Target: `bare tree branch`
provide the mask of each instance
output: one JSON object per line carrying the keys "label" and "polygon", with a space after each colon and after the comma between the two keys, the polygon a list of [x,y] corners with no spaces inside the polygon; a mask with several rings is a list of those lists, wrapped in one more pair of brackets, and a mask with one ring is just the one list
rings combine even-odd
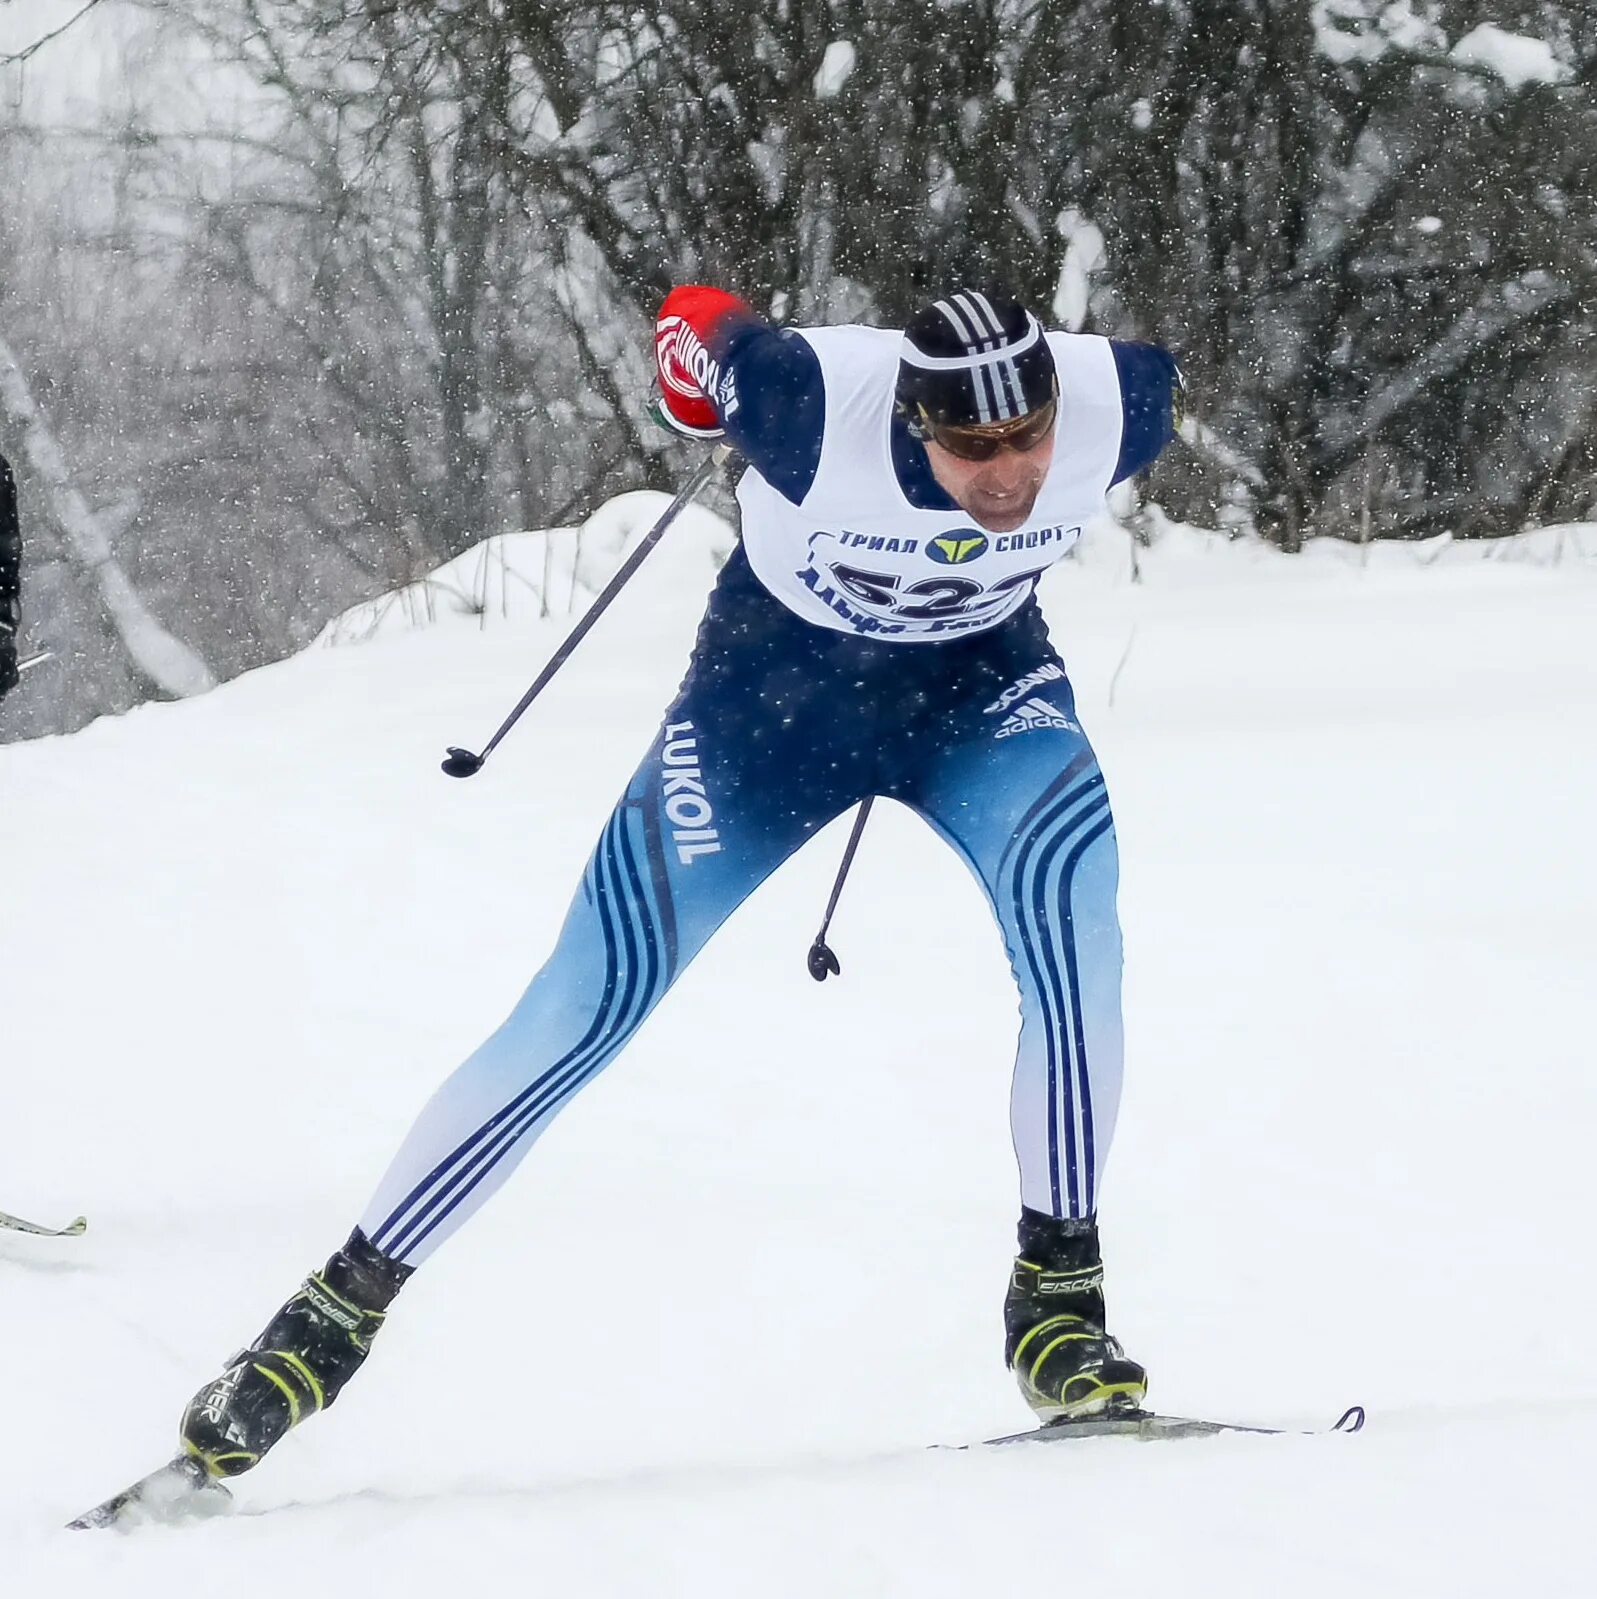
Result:
{"label": "bare tree branch", "polygon": [[101,0],[87,0],[80,9],[62,25],[37,39],[22,50],[0,55],[0,66],[24,63],[42,49],[68,32],[101,3]]}

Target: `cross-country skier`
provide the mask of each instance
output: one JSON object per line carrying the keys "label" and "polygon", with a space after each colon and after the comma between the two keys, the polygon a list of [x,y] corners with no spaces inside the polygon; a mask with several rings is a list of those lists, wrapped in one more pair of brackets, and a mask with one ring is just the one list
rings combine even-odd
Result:
{"label": "cross-country skier", "polygon": [[676,977],[741,901],[813,833],[866,795],[890,796],[917,811],[958,850],[988,893],[1019,983],[1023,1016],[1011,1101],[1023,1207],[1005,1306],[1006,1356],[1027,1402],[1044,1419],[1140,1405],[1146,1374],[1106,1331],[1096,1209],[1121,1086],[1122,1044],[1116,841],[1103,780],[1033,594],[1038,577],[1071,548],[1113,484],[1148,466],[1172,435],[1181,381],[1173,359],[1159,347],[1049,331],[1007,294],[961,289],[925,307],[902,333],[860,326],[779,330],[717,288],[681,287],[662,306],[655,336],[662,417],[686,436],[729,439],[749,464],[738,489],[743,539],[716,583],[682,690],[602,834],[553,953],[502,1026],[442,1085],[424,1109],[349,1239],[183,1413],[182,1444],[216,1478],[250,1469],[292,1426],[330,1404],[361,1364],[401,1285],[500,1186],[554,1116],[620,1052]]}
{"label": "cross-country skier", "polygon": [[20,623],[20,584],[21,538],[14,478],[10,464],[0,454],[0,699],[19,681],[18,658],[18,631]]}

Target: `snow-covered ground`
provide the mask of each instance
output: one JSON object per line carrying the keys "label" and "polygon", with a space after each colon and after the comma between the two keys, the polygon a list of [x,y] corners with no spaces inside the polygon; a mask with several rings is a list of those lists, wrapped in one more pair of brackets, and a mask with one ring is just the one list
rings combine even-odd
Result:
{"label": "snow-covered ground", "polygon": [[1597,567],[1589,528],[1481,551],[1320,548],[1296,560],[1175,530],[1129,583],[1127,545],[1110,529],[1049,580],[1046,601],[1116,799],[1125,865],[1130,1071],[1103,1218],[1114,1320],[1167,1410],[1309,1424],[1365,1402],[1364,1435],[953,1453],[923,1447],[1015,1429],[1025,1418],[1000,1362],[998,1313],[1016,1213],[1005,1109],[1015,1010],[996,933],[962,865],[910,816],[889,806],[873,825],[833,931],[845,976],[817,989],[802,962],[843,840],[839,823],[766,888],[687,974],[625,1058],[568,1111],[503,1194],[414,1281],[362,1378],[240,1485],[236,1517],[124,1539],[59,1531],[66,1518],[167,1456],[180,1404],[343,1237],[419,1102],[509,1006],[550,943],[589,845],[681,672],[721,531],[701,515],[667,543],[477,780],[452,784],[436,768],[446,743],[480,745],[569,624],[513,605],[311,652],[178,706],[151,706],[71,738],[0,747],[1,1207],[49,1219],[89,1212],[88,1236],[63,1244],[0,1236],[0,1560],[6,1594],[523,1593],[593,1596],[1096,1594],[1591,1595],[1597,1563],[1584,1521],[1597,1457],[1591,1024],[1597,955]]}

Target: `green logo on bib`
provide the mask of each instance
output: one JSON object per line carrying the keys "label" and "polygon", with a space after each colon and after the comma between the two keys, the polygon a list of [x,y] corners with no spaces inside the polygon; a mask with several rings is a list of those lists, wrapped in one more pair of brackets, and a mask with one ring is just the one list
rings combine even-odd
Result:
{"label": "green logo on bib", "polygon": [[963,564],[983,554],[988,549],[988,538],[974,529],[967,529],[933,539],[927,542],[927,554],[935,563],[948,565]]}

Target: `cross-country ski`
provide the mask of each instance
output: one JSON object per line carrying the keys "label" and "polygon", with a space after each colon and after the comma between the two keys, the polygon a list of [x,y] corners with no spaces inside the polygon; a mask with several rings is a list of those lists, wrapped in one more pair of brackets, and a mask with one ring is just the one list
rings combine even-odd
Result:
{"label": "cross-country ski", "polygon": [[1292,1428],[1173,1416],[1146,1410],[1120,1410],[1082,1418],[1058,1420],[1021,1432],[989,1439],[977,1447],[987,1448],[1019,1444],[1050,1444],[1090,1438],[1112,1437],[1149,1441],[1179,1440],[1235,1434],[1262,1436],[1349,1434],[1362,1431],[1367,1417],[1362,1406],[1352,1406],[1343,1411],[1335,1422],[1320,1428]]}
{"label": "cross-country ski", "polygon": [[226,1513],[234,1504],[229,1490],[210,1476],[202,1464],[190,1457],[178,1457],[70,1522],[70,1530],[102,1530],[129,1531],[143,1524],[175,1525]]}
{"label": "cross-country ski", "polygon": [[86,1217],[80,1216],[63,1226],[56,1228],[32,1222],[0,1211],[0,1230],[11,1231],[43,1237],[63,1238],[81,1236],[88,1226]]}

